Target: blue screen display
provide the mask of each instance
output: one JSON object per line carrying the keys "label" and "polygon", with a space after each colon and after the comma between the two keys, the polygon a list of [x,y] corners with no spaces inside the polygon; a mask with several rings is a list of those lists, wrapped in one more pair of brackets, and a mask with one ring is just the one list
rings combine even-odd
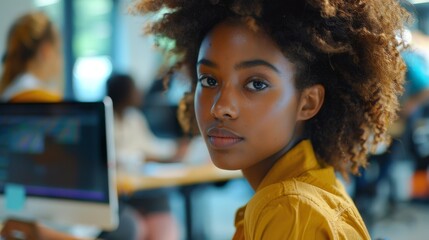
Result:
{"label": "blue screen display", "polygon": [[106,137],[103,103],[41,103],[39,104],[0,104],[0,192],[4,191],[5,184],[18,184],[25,187],[25,191],[28,196],[34,196],[100,202],[108,202],[108,183]]}

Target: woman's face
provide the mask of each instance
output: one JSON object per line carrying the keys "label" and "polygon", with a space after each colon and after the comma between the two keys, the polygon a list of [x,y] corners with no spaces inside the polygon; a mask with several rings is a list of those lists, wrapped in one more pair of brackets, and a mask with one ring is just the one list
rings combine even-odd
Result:
{"label": "woman's face", "polygon": [[200,47],[197,66],[198,81],[195,96],[195,109],[198,125],[208,147],[212,160],[217,167],[225,169],[245,169],[255,165],[285,149],[293,138],[297,121],[297,114],[299,94],[294,85],[295,67],[282,53],[278,47],[268,35],[261,31],[254,31],[248,28],[245,24],[237,22],[225,22],[216,26],[204,39]]}

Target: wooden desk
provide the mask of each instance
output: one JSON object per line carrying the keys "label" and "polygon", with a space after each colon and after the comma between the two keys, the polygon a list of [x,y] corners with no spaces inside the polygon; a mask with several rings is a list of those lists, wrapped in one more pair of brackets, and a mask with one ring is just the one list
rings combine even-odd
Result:
{"label": "wooden desk", "polygon": [[193,165],[171,168],[166,165],[165,169],[159,168],[159,170],[147,176],[139,174],[127,173],[120,170],[117,174],[117,180],[118,192],[121,194],[126,194],[141,190],[154,189],[159,188],[192,185],[225,181],[243,177],[241,171],[234,171],[222,170],[216,167],[212,163],[194,166]]}
{"label": "wooden desk", "polygon": [[156,171],[148,175],[128,173],[121,171],[118,172],[117,180],[118,192],[121,194],[129,194],[136,191],[169,187],[178,187],[184,198],[185,204],[186,230],[186,240],[200,239],[200,236],[196,235],[194,225],[192,207],[192,193],[198,185],[219,182],[226,181],[243,177],[241,171],[229,171],[216,168],[212,163],[202,165],[192,165],[170,168],[167,163],[164,169],[161,167]]}

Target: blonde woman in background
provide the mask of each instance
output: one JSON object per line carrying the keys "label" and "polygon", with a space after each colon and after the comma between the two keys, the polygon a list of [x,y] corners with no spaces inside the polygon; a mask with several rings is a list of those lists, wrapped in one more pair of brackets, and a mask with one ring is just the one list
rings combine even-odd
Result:
{"label": "blonde woman in background", "polygon": [[0,96],[2,101],[19,102],[53,102],[62,100],[62,95],[60,90],[63,67],[63,57],[61,49],[61,42],[59,33],[47,16],[40,12],[32,12],[22,16],[16,20],[8,32],[6,49],[2,59],[3,66],[3,70],[0,81]]}

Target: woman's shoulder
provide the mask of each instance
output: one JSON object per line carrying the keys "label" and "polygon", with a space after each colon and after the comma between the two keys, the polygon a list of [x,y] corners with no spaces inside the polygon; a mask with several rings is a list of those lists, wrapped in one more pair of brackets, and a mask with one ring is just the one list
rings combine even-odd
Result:
{"label": "woman's shoulder", "polygon": [[[367,231],[359,214],[353,203],[343,197],[321,188],[304,178],[294,178],[270,185],[257,192],[247,205],[246,209],[245,220],[251,232],[260,232],[261,228],[270,228],[271,226],[263,227],[269,223],[275,222],[274,225],[289,226],[296,228],[312,226],[315,228],[323,229],[332,236],[339,236],[345,234],[345,228],[351,234],[355,235],[357,233],[361,236],[367,237]],[[304,229],[295,229],[294,231],[300,232]]]}
{"label": "woman's shoulder", "polygon": [[312,208],[324,214],[332,214],[337,215],[338,212],[348,208],[353,208],[355,207],[352,201],[348,196],[343,187],[335,180],[331,185],[325,182],[307,175],[304,175],[300,177],[288,179],[268,186],[256,192],[254,196],[249,202],[248,206],[253,208],[262,209],[279,203],[286,206],[296,204],[306,208]]}
{"label": "woman's shoulder", "polygon": [[8,100],[11,102],[58,102],[62,101],[62,97],[60,95],[41,89],[35,89],[33,90],[28,90],[20,92],[13,96]]}
{"label": "woman's shoulder", "polygon": [[294,179],[285,180],[268,186],[256,192],[252,199],[248,202],[248,208],[252,208],[252,212],[261,212],[272,205],[276,205],[280,204],[286,206],[291,206],[298,203],[300,207],[320,209],[320,211],[323,211],[324,207],[322,206],[326,203],[323,202],[325,193],[317,187],[298,178],[292,178]]}
{"label": "woman's shoulder", "polygon": [[62,101],[62,95],[53,91],[49,90],[47,86],[33,75],[29,73],[23,73],[16,78],[4,91],[1,96],[2,100],[9,102],[57,102]]}

